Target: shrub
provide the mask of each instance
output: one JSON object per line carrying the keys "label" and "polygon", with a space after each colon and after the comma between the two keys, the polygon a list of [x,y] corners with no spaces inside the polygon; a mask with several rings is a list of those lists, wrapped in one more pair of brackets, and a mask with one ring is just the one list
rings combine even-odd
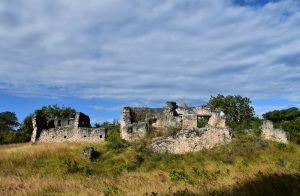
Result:
{"label": "shrub", "polygon": [[188,175],[186,173],[184,169],[180,169],[182,170],[172,170],[169,175],[169,176],[172,181],[184,181],[191,184],[192,182],[192,181]]}
{"label": "shrub", "polygon": [[282,143],[279,143],[276,145],[277,149],[281,150],[286,149],[286,144]]}
{"label": "shrub", "polygon": [[123,149],[127,148],[129,146],[128,142],[122,139],[117,139],[119,140],[114,140],[107,143],[107,145],[106,145],[108,149],[113,151],[117,151],[117,152],[122,150]]}
{"label": "shrub", "polygon": [[77,173],[79,171],[79,167],[78,163],[74,160],[67,158],[69,159],[66,159],[64,163],[66,167],[66,173]]}
{"label": "shrub", "polygon": [[88,176],[88,175],[92,175],[92,168],[88,166],[85,166],[83,169],[84,174]]}
{"label": "shrub", "polygon": [[279,158],[276,163],[278,166],[283,167],[287,164],[285,162],[284,159],[280,158]]}

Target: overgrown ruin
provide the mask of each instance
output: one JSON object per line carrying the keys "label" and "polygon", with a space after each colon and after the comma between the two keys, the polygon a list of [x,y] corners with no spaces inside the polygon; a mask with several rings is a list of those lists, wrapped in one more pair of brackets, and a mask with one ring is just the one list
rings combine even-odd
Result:
{"label": "overgrown ruin", "polygon": [[35,115],[32,120],[33,126],[33,131],[31,139],[31,142],[62,142],[67,141],[71,142],[92,141],[102,141],[105,139],[106,133],[104,128],[91,128],[89,116],[79,112],[75,113],[75,118],[69,118],[65,119],[55,118],[48,119],[44,117],[39,115]]}
{"label": "overgrown ruin", "polygon": [[181,107],[177,106],[176,102],[166,102],[166,106],[162,108],[131,107],[124,107],[121,113],[121,135],[123,139],[128,140],[133,140],[137,139],[144,138],[147,132],[148,131],[152,131],[174,129],[201,128],[199,124],[201,121],[206,122],[206,124],[212,127],[221,128],[226,128],[225,121],[225,116],[223,112],[219,111],[213,111],[207,107],[200,106],[198,107]]}
{"label": "overgrown ruin", "polygon": [[141,139],[146,137],[148,133],[162,131],[167,132],[177,130],[174,136],[170,136],[165,138],[160,138],[152,144],[152,148],[156,151],[162,152],[163,151],[167,151],[173,153],[181,153],[200,150],[205,148],[207,149],[231,141],[231,133],[225,123],[225,114],[221,111],[214,111],[207,107],[202,106],[196,107],[181,107],[177,106],[176,102],[166,102],[166,106],[162,108],[131,107],[124,107],[121,113],[121,137],[124,139],[129,141]]}

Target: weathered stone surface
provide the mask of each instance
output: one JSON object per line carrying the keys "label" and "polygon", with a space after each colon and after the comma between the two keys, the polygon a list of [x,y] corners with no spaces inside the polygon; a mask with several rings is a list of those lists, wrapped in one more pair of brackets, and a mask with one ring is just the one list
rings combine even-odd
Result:
{"label": "weathered stone surface", "polygon": [[179,154],[198,151],[205,149],[210,149],[218,145],[229,143],[231,140],[231,133],[229,129],[225,128],[218,128],[209,126],[202,128],[196,128],[184,129],[177,133],[176,136],[159,139],[153,142],[150,146],[154,151],[159,152],[167,152],[175,154]]}
{"label": "weathered stone surface", "polygon": [[166,106],[163,108],[156,108],[134,107],[124,107],[121,114],[121,137],[124,139],[129,141],[144,138],[146,131],[153,131],[172,128],[179,129],[193,128],[197,128],[198,122],[198,117],[203,117],[208,119],[208,125],[218,128],[226,128],[225,121],[225,116],[223,112],[219,111],[213,111],[206,107],[186,107],[188,106],[181,107],[177,106],[176,102],[166,102]]}
{"label": "weathered stone surface", "polygon": [[105,128],[90,128],[90,118],[86,115],[79,112],[75,114],[75,118],[65,119],[46,119],[41,116],[34,116],[32,120],[34,129],[32,135],[31,141],[34,142],[66,142],[64,141],[73,142],[96,141],[105,141],[106,132]]}
{"label": "weathered stone surface", "polygon": [[288,142],[286,132],[281,129],[275,129],[272,122],[267,120],[268,121],[264,121],[262,127],[262,137],[267,140],[271,140],[279,142],[286,143]]}
{"label": "weathered stone surface", "polygon": [[96,157],[96,153],[94,149],[94,147],[84,147],[82,151],[82,155],[85,156],[83,157],[89,161],[91,161]]}

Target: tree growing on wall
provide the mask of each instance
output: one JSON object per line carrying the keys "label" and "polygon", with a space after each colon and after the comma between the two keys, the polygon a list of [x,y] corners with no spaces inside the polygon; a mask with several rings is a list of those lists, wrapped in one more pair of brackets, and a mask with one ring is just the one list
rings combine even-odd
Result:
{"label": "tree growing on wall", "polygon": [[76,111],[74,108],[68,107],[63,107],[65,106],[60,107],[57,105],[49,105],[47,106],[43,106],[39,109],[35,110],[33,113],[26,116],[20,126],[20,128],[18,132],[11,136],[11,142],[7,142],[9,143],[14,142],[12,143],[19,142],[26,142],[30,141],[31,136],[33,128],[32,121],[33,114],[34,115],[39,115],[43,116],[47,118],[71,118],[75,117]]}
{"label": "tree growing on wall", "polygon": [[226,96],[219,94],[216,96],[211,96],[211,97],[207,105],[208,106],[212,109],[221,109],[226,115],[227,120],[226,121],[228,126],[234,129],[237,129],[250,128],[251,121],[255,120],[254,119],[254,114],[255,116],[254,108],[249,104],[251,104],[251,100],[247,97],[243,97],[239,95],[230,95]]}

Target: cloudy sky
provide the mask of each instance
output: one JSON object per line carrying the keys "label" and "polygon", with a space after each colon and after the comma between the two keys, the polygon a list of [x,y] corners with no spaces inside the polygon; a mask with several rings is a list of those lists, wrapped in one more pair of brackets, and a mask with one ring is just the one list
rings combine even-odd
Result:
{"label": "cloudy sky", "polygon": [[26,115],[42,105],[55,103],[76,108],[91,115],[94,122],[119,118],[119,108],[124,105],[136,105],[159,106],[166,100],[186,101],[191,104],[201,104],[208,100],[211,94],[238,94],[250,97],[258,115],[273,108],[274,109],[300,105],[300,0],[142,0],[87,0],[83,1],[65,0],[0,0],[0,111],[8,110],[16,112],[20,120]]}

